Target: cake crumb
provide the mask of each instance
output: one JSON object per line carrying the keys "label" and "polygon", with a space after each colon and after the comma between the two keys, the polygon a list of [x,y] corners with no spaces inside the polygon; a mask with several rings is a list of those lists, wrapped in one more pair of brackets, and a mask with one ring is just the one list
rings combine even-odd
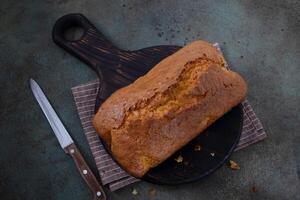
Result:
{"label": "cake crumb", "polygon": [[135,188],[132,190],[132,194],[136,196],[137,194],[138,196],[138,192]]}
{"label": "cake crumb", "polygon": [[183,158],[180,154],[178,157],[174,159],[177,163],[179,163],[183,162]]}
{"label": "cake crumb", "polygon": [[256,186],[252,186],[251,189],[252,192],[255,193],[258,191]]}
{"label": "cake crumb", "polygon": [[213,157],[215,156],[215,153],[214,154],[213,152],[209,154]]}
{"label": "cake crumb", "polygon": [[234,161],[230,160],[229,163],[229,165],[230,169],[235,170],[239,170],[240,168],[240,166]]}
{"label": "cake crumb", "polygon": [[201,151],[202,148],[200,144],[196,144],[198,145],[195,145],[194,150],[195,151]]}
{"label": "cake crumb", "polygon": [[156,190],[154,188],[150,188],[148,191],[149,195],[151,196],[155,196],[156,194]]}

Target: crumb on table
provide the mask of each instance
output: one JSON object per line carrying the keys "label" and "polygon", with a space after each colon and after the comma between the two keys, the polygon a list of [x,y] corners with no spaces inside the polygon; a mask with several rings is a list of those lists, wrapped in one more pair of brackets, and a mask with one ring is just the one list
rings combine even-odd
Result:
{"label": "crumb on table", "polygon": [[132,190],[132,194],[136,196],[137,194],[138,196],[138,192],[135,188]]}
{"label": "crumb on table", "polygon": [[240,166],[234,161],[230,160],[229,163],[229,165],[230,169],[235,170],[239,170],[240,168]]}
{"label": "crumb on table", "polygon": [[255,193],[258,192],[258,189],[255,185],[251,187],[251,192]]}
{"label": "crumb on table", "polygon": [[155,196],[156,194],[156,190],[153,188],[149,188],[148,192],[150,196]]}

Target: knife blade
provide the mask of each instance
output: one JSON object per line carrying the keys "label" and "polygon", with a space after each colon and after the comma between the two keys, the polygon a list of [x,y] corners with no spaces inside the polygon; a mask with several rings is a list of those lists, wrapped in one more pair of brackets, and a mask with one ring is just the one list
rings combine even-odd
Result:
{"label": "knife blade", "polygon": [[60,145],[63,149],[69,145],[73,143],[74,143],[72,139],[67,131],[61,121],[52,107],[49,102],[47,98],[40,87],[39,86],[33,79],[30,79],[30,83],[31,89],[33,93],[43,112],[48,120],[49,123],[58,140]]}
{"label": "knife blade", "polygon": [[85,181],[89,187],[93,195],[93,199],[105,200],[106,198],[105,194],[103,189],[90,169],[81,154],[79,150],[74,143],[74,142],[66,129],[58,116],[40,87],[34,79],[30,79],[30,85],[32,92],[48,121],[54,133],[58,140],[60,145],[64,151],[72,157],[82,177]]}

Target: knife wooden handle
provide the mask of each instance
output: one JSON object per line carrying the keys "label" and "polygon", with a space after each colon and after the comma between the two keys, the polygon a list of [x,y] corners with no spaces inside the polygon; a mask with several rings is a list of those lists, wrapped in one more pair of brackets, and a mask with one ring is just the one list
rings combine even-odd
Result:
{"label": "knife wooden handle", "polygon": [[93,197],[94,200],[106,200],[106,196],[103,189],[94,175],[88,166],[75,144],[71,144],[65,148],[66,153],[70,155],[73,159],[82,177],[85,181],[90,189],[92,193]]}

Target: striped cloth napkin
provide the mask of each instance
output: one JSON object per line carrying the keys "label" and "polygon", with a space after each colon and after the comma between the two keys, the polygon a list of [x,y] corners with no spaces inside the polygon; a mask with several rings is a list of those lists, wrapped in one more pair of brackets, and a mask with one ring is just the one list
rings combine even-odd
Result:
{"label": "striped cloth napkin", "polygon": [[[71,89],[73,94],[78,113],[80,118],[84,133],[86,137],[97,166],[100,176],[103,185],[107,185],[111,191],[114,191],[135,182],[139,181],[139,180],[131,176],[124,171],[120,167],[111,157],[106,151],[102,144],[98,135],[95,131],[92,125],[92,119],[94,115],[94,108],[97,94],[99,86],[99,80],[95,80],[75,87]],[[238,150],[246,147],[252,144],[262,140],[267,137],[263,127],[260,121],[255,114],[251,106],[247,100],[242,103],[244,114],[243,112],[244,119],[242,132],[240,140],[235,150]],[[217,42],[214,46],[219,49]]]}

